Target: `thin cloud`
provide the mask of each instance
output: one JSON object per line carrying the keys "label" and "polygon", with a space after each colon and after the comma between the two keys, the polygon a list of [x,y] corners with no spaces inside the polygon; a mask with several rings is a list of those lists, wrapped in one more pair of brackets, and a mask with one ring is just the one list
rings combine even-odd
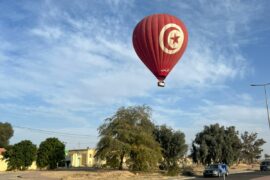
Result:
{"label": "thin cloud", "polygon": [[[39,126],[35,122],[40,121],[45,128],[55,124],[55,130],[65,128],[70,132],[81,132],[79,126],[92,127],[88,130],[95,135],[91,142],[96,142],[97,128],[105,118],[111,116],[120,106],[147,104],[153,107],[153,119],[160,124],[165,123],[184,130],[188,140],[205,124],[217,122],[240,126],[249,129],[252,125],[258,127],[258,131],[262,132],[262,122],[256,124],[250,116],[255,115],[258,122],[263,116],[263,109],[250,106],[251,98],[246,94],[238,97],[231,95],[237,99],[241,99],[242,104],[230,99],[225,103],[218,100],[230,87],[230,83],[245,79],[252,71],[247,58],[241,51],[242,39],[247,37],[253,22],[260,15],[261,5],[236,1],[217,2],[199,1],[195,4],[191,2],[166,2],[162,1],[148,2],[150,10],[144,10],[139,1],[130,1],[111,0],[99,2],[79,1],[69,3],[64,3],[60,1],[46,1],[41,7],[37,4],[23,4],[17,7],[22,8],[24,13],[20,12],[10,18],[3,16],[3,20],[7,22],[19,22],[20,26],[4,28],[0,26],[1,35],[0,56],[0,113],[4,115],[3,119],[19,125],[24,120],[27,124]],[[156,79],[140,61],[133,49],[131,39],[133,28],[142,17],[158,11],[167,12],[182,18],[189,30],[189,42],[188,47],[182,59],[167,78],[167,87],[162,89],[156,87]],[[12,142],[19,141],[24,133],[20,131]],[[208,99],[213,95],[209,92],[222,95]],[[187,122],[181,124],[183,118]],[[25,17],[31,17],[31,21]],[[249,123],[240,123],[244,121]]]}

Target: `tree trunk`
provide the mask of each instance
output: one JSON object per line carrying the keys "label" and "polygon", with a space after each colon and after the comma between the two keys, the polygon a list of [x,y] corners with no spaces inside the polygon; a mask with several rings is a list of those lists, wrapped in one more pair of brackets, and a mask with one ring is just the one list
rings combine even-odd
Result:
{"label": "tree trunk", "polygon": [[123,153],[120,155],[120,159],[119,170],[123,170],[123,161],[125,153]]}

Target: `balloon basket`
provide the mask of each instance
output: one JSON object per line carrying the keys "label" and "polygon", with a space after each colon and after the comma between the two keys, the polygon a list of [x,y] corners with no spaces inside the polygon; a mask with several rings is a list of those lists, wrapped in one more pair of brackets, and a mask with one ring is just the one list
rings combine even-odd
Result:
{"label": "balloon basket", "polygon": [[165,82],[161,80],[159,81],[158,81],[157,85],[160,87],[164,87],[165,86]]}

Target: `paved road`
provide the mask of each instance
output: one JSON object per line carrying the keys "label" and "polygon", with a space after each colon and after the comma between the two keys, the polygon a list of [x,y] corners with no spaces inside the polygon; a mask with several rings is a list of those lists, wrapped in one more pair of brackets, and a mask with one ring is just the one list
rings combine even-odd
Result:
{"label": "paved road", "polygon": [[[270,171],[264,172],[257,171],[255,172],[242,173],[236,174],[231,174],[225,178],[227,179],[225,180],[270,180]],[[214,178],[216,177],[203,178],[205,177],[199,177],[194,179],[199,180],[209,180],[207,179],[212,180],[216,179],[219,180],[223,180],[223,177],[217,178],[219,177]]]}

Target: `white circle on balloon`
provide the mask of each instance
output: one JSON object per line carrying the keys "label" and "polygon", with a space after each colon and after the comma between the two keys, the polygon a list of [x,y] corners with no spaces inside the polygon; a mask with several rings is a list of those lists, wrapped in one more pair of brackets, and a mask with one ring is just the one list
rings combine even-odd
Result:
{"label": "white circle on balloon", "polygon": [[[170,24],[166,24],[161,30],[159,36],[159,44],[161,48],[165,53],[170,54],[174,54],[178,52],[182,46],[183,44],[184,38],[184,34],[182,30],[178,25],[173,23],[168,23]],[[168,45],[166,48],[164,41],[164,36],[166,32],[166,31],[170,31],[166,40]]]}

